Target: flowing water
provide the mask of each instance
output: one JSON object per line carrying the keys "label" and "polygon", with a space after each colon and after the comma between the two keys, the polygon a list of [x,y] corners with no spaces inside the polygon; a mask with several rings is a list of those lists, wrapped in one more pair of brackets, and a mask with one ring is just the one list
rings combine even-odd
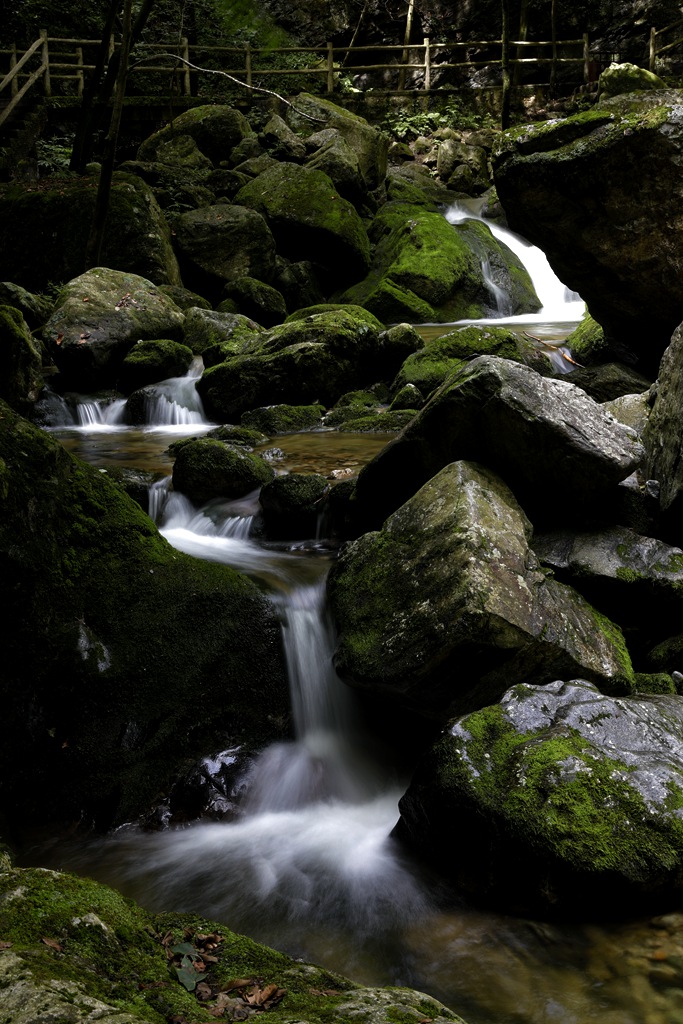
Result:
{"label": "flowing water", "polygon": [[[683,1024],[683,916],[616,926],[544,924],[476,910],[461,903],[405,859],[390,837],[408,778],[359,714],[354,693],[339,681],[332,665],[333,631],[325,606],[325,579],[332,555],[328,545],[316,539],[287,546],[262,544],[251,537],[258,494],[232,502],[214,501],[200,509],[169,488],[168,440],[208,430],[194,393],[195,367],[188,377],[157,385],[145,428],[124,426],[122,406],[108,399],[71,398],[53,429],[71,449],[98,465],[144,465],[160,475],[150,492],[150,512],[169,542],[191,555],[226,563],[264,583],[281,617],[296,737],[266,749],[243,776],[241,812],[231,820],[197,823],[150,833],[131,823],[108,837],[76,849],[63,845],[41,854],[43,863],[74,869],[115,885],[149,908],[198,912],[293,954],[311,959],[368,984],[401,984],[421,988],[442,999],[471,1024]],[[277,471],[358,470],[387,439],[319,431],[277,438]],[[555,281],[548,289],[535,278],[544,305],[542,313],[514,319],[561,342],[581,314],[582,305]],[[235,761],[236,751],[216,751],[202,766],[209,776]],[[539,261],[544,282],[550,270]]]}

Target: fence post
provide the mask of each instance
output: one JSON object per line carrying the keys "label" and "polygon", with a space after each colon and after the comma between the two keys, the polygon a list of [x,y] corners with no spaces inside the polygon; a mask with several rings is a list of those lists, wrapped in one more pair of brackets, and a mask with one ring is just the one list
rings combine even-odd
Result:
{"label": "fence post", "polygon": [[326,57],[327,71],[327,92],[331,94],[334,90],[334,52],[333,43],[329,41],[326,42],[327,53]]}
{"label": "fence post", "polygon": [[[188,97],[191,93],[191,77],[189,63],[183,65],[184,69],[182,81],[182,93]],[[181,37],[181,41],[182,55],[185,61],[189,62],[190,58],[189,45],[188,37]]]}
{"label": "fence post", "polygon": [[424,37],[424,48],[425,52],[424,57],[424,91],[430,91],[431,85],[431,65],[430,42],[430,37]]}
{"label": "fence post", "polygon": [[77,96],[82,97],[84,88],[83,55],[83,50],[80,46],[76,48],[76,55],[77,65],[79,69],[77,72]]}
{"label": "fence post", "polygon": [[584,78],[584,84],[588,84],[590,74],[589,65],[590,61],[589,42],[589,37],[587,33],[583,33],[583,54],[584,68],[583,72]]}
{"label": "fence post", "polygon": [[252,77],[251,54],[251,46],[249,42],[246,43],[245,58],[246,83],[249,88],[252,84]]}
{"label": "fence post", "polygon": [[[16,44],[13,44],[10,55],[10,72],[12,72],[16,66],[17,60],[17,55]],[[18,91],[18,87],[17,76],[15,75],[11,81],[11,96],[15,97]]]}
{"label": "fence post", "polygon": [[42,41],[42,59],[45,68],[43,77],[44,85],[44,93],[47,97],[51,96],[51,86],[49,64],[48,33],[46,29],[40,30],[40,37]]}
{"label": "fence post", "polygon": [[654,73],[655,72],[656,56],[656,31],[653,26],[650,31],[649,50],[649,70]]}

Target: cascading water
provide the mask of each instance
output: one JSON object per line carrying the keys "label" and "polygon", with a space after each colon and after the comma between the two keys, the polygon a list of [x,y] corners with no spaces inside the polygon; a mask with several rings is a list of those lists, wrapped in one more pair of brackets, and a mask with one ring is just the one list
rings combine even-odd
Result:
{"label": "cascading water", "polygon": [[205,422],[202,404],[196,388],[196,382],[201,376],[204,367],[201,358],[195,358],[185,375],[163,381],[150,387],[145,398],[145,423],[157,426],[176,426],[199,425]]}

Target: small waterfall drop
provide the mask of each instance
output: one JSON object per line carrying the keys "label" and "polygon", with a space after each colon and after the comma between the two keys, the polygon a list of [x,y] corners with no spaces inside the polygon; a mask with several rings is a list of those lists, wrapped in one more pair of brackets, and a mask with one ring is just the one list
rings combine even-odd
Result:
{"label": "small waterfall drop", "polygon": [[450,224],[457,224],[467,220],[476,220],[486,224],[495,238],[504,244],[516,254],[526,268],[542,305],[541,311],[534,314],[525,314],[515,317],[505,317],[509,321],[540,322],[549,321],[558,322],[579,321],[584,313],[585,305],[575,292],[570,291],[556,276],[543,252],[512,231],[497,224],[492,220],[482,217],[480,212],[481,204],[469,204],[464,201],[453,205],[444,213]]}
{"label": "small waterfall drop", "polygon": [[203,366],[202,358],[197,356],[193,361],[186,374],[182,376],[165,380],[149,387],[144,400],[144,422],[151,426],[184,426],[206,424],[201,398],[196,389],[196,381],[201,377]]}
{"label": "small waterfall drop", "polygon": [[74,410],[78,425],[89,430],[104,429],[121,426],[125,421],[125,399],[93,399],[82,396],[74,396]]}

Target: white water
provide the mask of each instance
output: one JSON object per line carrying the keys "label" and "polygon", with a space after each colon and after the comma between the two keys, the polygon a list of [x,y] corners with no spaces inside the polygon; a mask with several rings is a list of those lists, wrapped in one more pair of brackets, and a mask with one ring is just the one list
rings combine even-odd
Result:
{"label": "white water", "polygon": [[580,321],[585,310],[585,303],[562,283],[551,268],[545,255],[540,249],[532,245],[520,236],[488,219],[482,217],[479,211],[481,204],[462,202],[455,204],[446,211],[445,215],[449,223],[456,224],[472,219],[486,224],[496,239],[508,246],[519,258],[528,271],[542,307],[537,313],[524,314],[496,319],[494,323],[544,323],[550,321],[555,323]]}

